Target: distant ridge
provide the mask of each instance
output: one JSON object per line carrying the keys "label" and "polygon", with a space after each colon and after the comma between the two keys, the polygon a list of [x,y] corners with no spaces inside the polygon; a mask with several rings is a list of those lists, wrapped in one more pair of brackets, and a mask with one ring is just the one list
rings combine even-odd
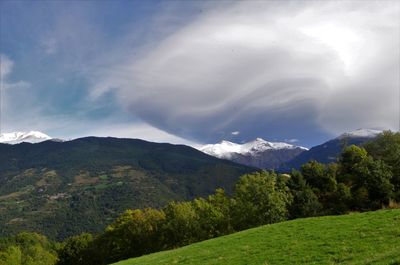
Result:
{"label": "distant ridge", "polygon": [[337,137],[326,142],[322,144],[315,146],[284,164],[280,165],[279,171],[290,172],[292,168],[298,169],[304,164],[312,160],[327,164],[328,163],[336,162],[338,157],[342,151],[345,146],[354,145],[361,145],[377,136],[379,134],[383,132],[383,130],[369,129],[357,129],[357,130],[346,132]]}
{"label": "distant ridge", "polygon": [[224,140],[216,144],[208,144],[197,148],[201,151],[215,157],[229,160],[246,165],[266,169],[272,169],[285,172],[290,172],[292,168],[298,168],[303,164],[311,160],[315,160],[322,163],[326,163],[335,162],[338,156],[341,152],[344,146],[353,144],[360,145],[382,133],[383,130],[368,128],[361,128],[352,131],[346,132],[322,144],[315,146],[310,149],[304,147],[298,146],[283,142],[270,142],[258,137],[254,140],[243,144],[239,144]]}

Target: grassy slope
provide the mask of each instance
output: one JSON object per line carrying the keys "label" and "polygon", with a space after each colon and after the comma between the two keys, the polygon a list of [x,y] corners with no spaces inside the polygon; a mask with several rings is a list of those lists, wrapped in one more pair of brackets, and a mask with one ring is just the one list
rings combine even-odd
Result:
{"label": "grassy slope", "polygon": [[120,265],[181,264],[222,264],[226,265],[243,264],[339,264],[400,264],[400,210],[381,210],[381,211],[353,214],[342,216],[335,216],[300,219],[251,229],[230,235],[198,243],[175,250],[161,252],[116,263]]}

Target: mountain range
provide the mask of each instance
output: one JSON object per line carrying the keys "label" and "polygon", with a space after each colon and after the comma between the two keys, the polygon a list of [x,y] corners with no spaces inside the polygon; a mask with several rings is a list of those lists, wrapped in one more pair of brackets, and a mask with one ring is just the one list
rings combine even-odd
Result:
{"label": "mountain range", "polygon": [[187,200],[213,193],[216,188],[224,188],[227,193],[231,193],[236,182],[241,175],[264,168],[287,172],[312,159],[325,163],[334,162],[346,144],[361,144],[375,136],[381,131],[371,130],[359,130],[347,133],[310,149],[285,143],[269,142],[259,138],[245,144],[237,144],[226,141],[213,145],[206,145],[197,149],[188,146],[147,142],[139,139],[131,139],[88,137],[67,141],[57,140],[39,132],[1,134],[0,139],[0,213],[0,235],[14,234],[24,230],[40,232],[54,239],[60,239],[83,232],[94,232],[102,231],[106,225],[123,211],[130,208],[161,207],[173,200]]}
{"label": "mountain range", "polygon": [[[208,144],[196,147],[199,151],[218,158],[232,161],[241,164],[262,169],[272,169],[280,171],[289,171],[293,168],[298,168],[303,164],[311,160],[315,160],[322,163],[334,162],[345,145],[355,144],[358,145],[374,137],[383,131],[372,129],[360,129],[344,133],[338,137],[316,146],[310,149],[283,142],[270,142],[261,138],[257,138],[249,142],[239,144],[224,140],[216,144]],[[59,139],[55,139],[41,132],[35,131],[17,132],[0,134],[0,143],[15,144],[26,142],[29,143],[37,143],[49,140],[54,141],[64,141]]]}
{"label": "mountain range", "polygon": [[315,160],[322,163],[335,162],[338,156],[341,152],[344,146],[354,144],[359,145],[367,141],[383,131],[380,130],[368,129],[360,129],[344,133],[338,137],[330,140],[320,145],[311,148],[311,149],[282,142],[269,142],[261,138],[256,139],[247,143],[239,144],[227,141],[222,141],[216,144],[209,144],[199,147],[198,149],[208,154],[216,157],[233,161],[242,164],[264,169],[272,169],[283,172],[290,172],[292,168],[298,169],[301,165],[311,160]]}

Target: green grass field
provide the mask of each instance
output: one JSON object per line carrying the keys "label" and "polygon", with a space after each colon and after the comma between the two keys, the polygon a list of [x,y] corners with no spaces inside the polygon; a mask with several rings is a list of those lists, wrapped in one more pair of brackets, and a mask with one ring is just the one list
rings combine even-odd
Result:
{"label": "green grass field", "polygon": [[262,265],[275,264],[388,264],[392,265],[400,264],[400,209],[395,210],[387,210],[338,216],[332,216],[300,219],[251,229],[230,235],[205,241],[170,251],[165,251],[119,262],[114,264],[123,265],[188,264],[198,265],[217,264],[229,265],[242,264],[257,264]]}

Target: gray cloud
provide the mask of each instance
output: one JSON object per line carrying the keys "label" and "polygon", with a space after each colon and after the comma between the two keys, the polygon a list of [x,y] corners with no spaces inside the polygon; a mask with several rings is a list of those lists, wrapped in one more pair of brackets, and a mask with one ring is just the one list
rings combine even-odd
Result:
{"label": "gray cloud", "polygon": [[399,11],[397,5],[372,3],[361,6],[347,3],[307,3],[281,6],[259,3],[240,3],[232,8],[210,11],[190,24],[161,41],[156,48],[141,55],[141,59],[128,60],[111,73],[107,73],[97,84],[94,94],[111,89],[117,93],[122,103],[133,113],[154,126],[180,136],[205,141],[211,141],[224,137],[234,130],[241,130],[241,137],[254,137],[262,134],[272,137],[307,137],[305,133],[298,133],[305,130],[310,134],[337,133],[357,127],[373,127],[397,128],[397,89],[398,61],[389,58],[397,58],[399,42],[396,33],[398,29],[395,18]]}
{"label": "gray cloud", "polygon": [[360,127],[381,127],[397,129],[398,115],[399,45],[397,16],[399,12],[399,5],[393,2],[281,2],[269,2],[242,2],[232,7],[226,7],[206,12],[203,16],[160,41],[154,49],[141,55],[139,59],[128,59],[114,68],[99,79],[92,94],[96,95],[108,90],[114,91],[127,109],[151,125],[179,136],[204,141],[214,141],[227,136],[233,131],[239,131],[242,138],[261,136],[284,139],[294,137],[305,140],[312,135],[321,137]]}

